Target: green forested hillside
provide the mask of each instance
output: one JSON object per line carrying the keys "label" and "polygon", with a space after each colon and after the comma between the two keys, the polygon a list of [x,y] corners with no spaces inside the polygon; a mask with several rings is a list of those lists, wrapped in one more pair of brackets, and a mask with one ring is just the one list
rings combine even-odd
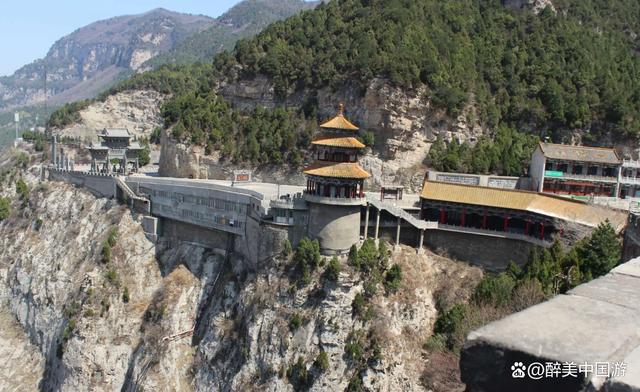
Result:
{"label": "green forested hillside", "polygon": [[[584,129],[594,143],[604,134],[637,135],[640,131],[640,62],[638,56],[640,25],[640,2],[633,0],[555,0],[556,13],[548,9],[536,15],[528,11],[515,11],[504,7],[499,0],[465,0],[446,2],[435,0],[334,0],[270,26],[254,38],[237,42],[234,52],[220,53],[213,63],[186,67],[169,67],[134,77],[117,88],[150,87],[175,94],[166,107],[179,104],[191,112],[210,111],[206,97],[210,97],[216,78],[252,78],[261,73],[273,80],[277,95],[283,97],[299,89],[310,91],[327,86],[361,85],[378,76],[388,78],[393,84],[406,88],[426,84],[433,103],[455,117],[468,102],[476,105],[481,122],[490,129],[501,127],[532,130],[552,136],[555,129]],[[166,117],[167,124],[182,123],[187,134],[203,131],[205,136],[196,140],[206,145],[217,138],[200,125],[179,114]],[[314,109],[307,106],[305,110],[308,115]]]}
{"label": "green forested hillside", "polygon": [[558,126],[580,128],[604,124],[617,132],[636,133],[640,130],[638,115],[640,96],[640,63],[636,54],[637,44],[631,37],[640,31],[640,3],[633,1],[565,0],[558,3],[558,15],[547,9],[537,16],[530,12],[511,11],[503,7],[500,1],[470,0],[447,2],[432,0],[341,0],[322,5],[315,10],[273,25],[254,39],[238,42],[231,62],[242,64],[246,75],[265,74],[273,79],[278,93],[283,96],[295,88],[333,86],[356,82],[363,83],[375,76],[384,76],[399,86],[412,87],[424,82],[430,87],[432,100],[455,116],[472,96],[480,111],[481,120],[492,128],[501,122],[524,123],[545,127]]}
{"label": "green forested hillside", "polygon": [[204,30],[189,37],[180,43],[177,48],[167,53],[161,54],[148,61],[147,65],[154,67],[164,64],[187,64],[211,59],[219,52],[232,49],[237,40],[253,36],[271,23],[285,18],[306,9],[310,9],[316,6],[317,2],[308,2],[301,0],[245,0],[233,7],[216,19],[216,24]]}

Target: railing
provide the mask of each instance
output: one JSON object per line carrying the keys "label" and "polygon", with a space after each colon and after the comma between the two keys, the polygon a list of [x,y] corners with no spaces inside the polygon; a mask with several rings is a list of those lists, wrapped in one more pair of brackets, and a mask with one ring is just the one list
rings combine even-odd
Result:
{"label": "railing", "polygon": [[622,165],[624,167],[631,167],[640,168],[640,160],[632,160],[624,159]]}
{"label": "railing", "polygon": [[435,228],[430,225],[432,223],[415,217],[411,215],[402,209],[390,203],[384,202],[377,200],[370,200],[367,202],[379,210],[385,210],[392,214],[392,215],[405,220],[408,223],[419,229],[424,229]]}
{"label": "railing", "polygon": [[501,237],[511,239],[529,242],[541,246],[548,246],[553,243],[551,239],[546,239],[542,240],[532,236],[514,232],[485,229],[481,229],[437,223],[437,228],[441,230],[453,231],[497,237]]}
{"label": "railing", "polygon": [[640,178],[632,177],[621,177],[620,179],[620,183],[627,184],[636,184],[640,185]]}
{"label": "railing", "polygon": [[577,174],[567,173],[563,172],[562,176],[545,175],[545,178],[556,179],[573,179],[593,181],[610,182],[617,182],[617,177],[613,176],[601,176],[593,175]]}
{"label": "railing", "polygon": [[318,196],[310,193],[305,193],[305,201],[310,202],[321,204],[340,205],[348,206],[353,205],[364,205],[366,201],[365,197],[346,198]]}
{"label": "railing", "polygon": [[291,209],[306,209],[307,207],[306,201],[302,198],[285,198],[270,200],[269,205],[270,208]]}

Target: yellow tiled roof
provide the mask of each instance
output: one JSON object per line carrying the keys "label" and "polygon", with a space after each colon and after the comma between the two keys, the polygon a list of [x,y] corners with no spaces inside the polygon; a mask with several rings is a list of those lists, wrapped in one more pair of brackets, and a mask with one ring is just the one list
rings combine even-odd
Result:
{"label": "yellow tiled roof", "polygon": [[421,197],[425,199],[456,203],[526,211],[557,218],[562,220],[571,221],[594,227],[607,218],[617,232],[621,231],[626,223],[626,213],[599,206],[590,205],[582,202],[535,192],[485,187],[429,181],[424,181]]}
{"label": "yellow tiled roof", "polygon": [[364,179],[372,176],[357,163],[350,163],[316,162],[304,170],[305,174],[323,177],[345,178],[356,179]]}
{"label": "yellow tiled roof", "polygon": [[339,137],[337,138],[324,138],[318,139],[313,141],[312,144],[317,145],[321,145],[333,147],[354,148],[365,148],[365,145],[355,138],[353,137]]}
{"label": "yellow tiled roof", "polygon": [[359,128],[350,122],[344,117],[342,113],[340,113],[333,118],[320,125],[321,128],[337,129],[358,131]]}

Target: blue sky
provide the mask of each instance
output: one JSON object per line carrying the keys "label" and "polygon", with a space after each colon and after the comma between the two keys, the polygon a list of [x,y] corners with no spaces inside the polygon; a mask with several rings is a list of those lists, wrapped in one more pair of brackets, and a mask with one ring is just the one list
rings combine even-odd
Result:
{"label": "blue sky", "polygon": [[194,14],[201,14],[213,17],[218,16],[241,0],[50,0],[2,0],[0,4],[0,66],[0,75],[9,75],[23,65],[45,56],[49,48],[55,41],[79,28],[95,21],[119,15],[136,14],[160,7],[175,11]]}

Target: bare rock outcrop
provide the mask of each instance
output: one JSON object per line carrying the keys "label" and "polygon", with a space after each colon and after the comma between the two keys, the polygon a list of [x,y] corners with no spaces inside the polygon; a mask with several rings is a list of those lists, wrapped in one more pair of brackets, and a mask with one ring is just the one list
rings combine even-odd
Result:
{"label": "bare rock outcrop", "polygon": [[163,122],[160,111],[162,104],[166,99],[165,95],[152,90],[132,90],[118,93],[107,97],[104,101],[98,101],[94,102],[79,112],[81,118],[80,122],[57,131],[58,135],[75,137],[86,141],[97,140],[96,131],[106,128],[126,128],[137,136],[149,136],[154,129],[162,126]]}

